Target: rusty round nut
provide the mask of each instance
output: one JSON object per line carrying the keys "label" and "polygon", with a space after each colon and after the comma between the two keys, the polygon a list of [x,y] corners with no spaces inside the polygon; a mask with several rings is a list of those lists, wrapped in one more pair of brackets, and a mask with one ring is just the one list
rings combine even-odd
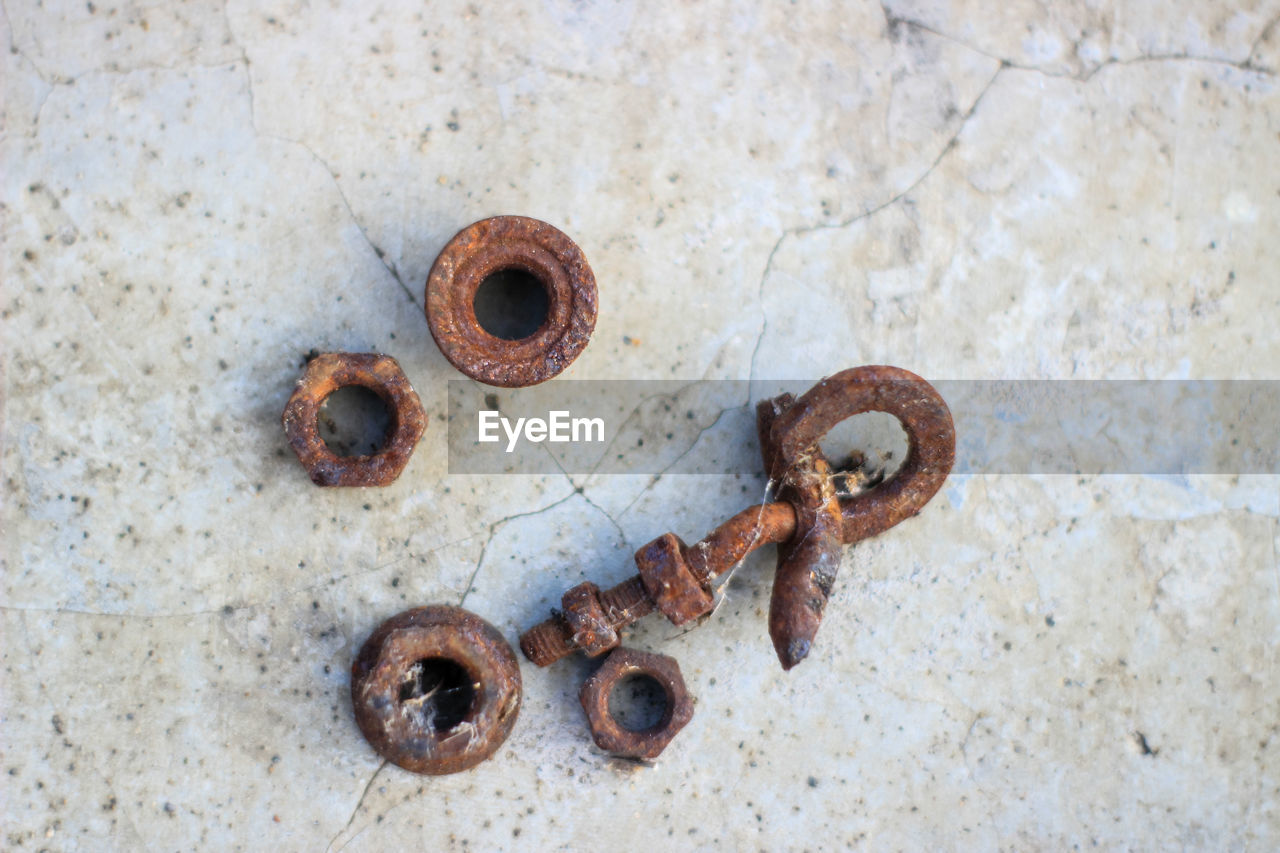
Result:
{"label": "rusty round nut", "polygon": [[[282,421],[288,441],[313,482],[321,486],[386,486],[393,482],[405,467],[426,427],[426,414],[417,395],[397,362],[389,356],[373,353],[324,353],[310,360],[283,412]],[[318,421],[320,408],[326,398],[340,387],[362,386],[376,393],[387,406],[390,416],[389,430],[381,448],[374,454],[341,458],[331,451],[320,435]]]}
{"label": "rusty round nut", "polygon": [[[599,669],[585,681],[580,691],[580,699],[587,716],[593,740],[602,750],[619,756],[649,760],[655,759],[693,716],[693,703],[675,659],[665,655],[642,652],[627,648],[618,648],[610,654]],[[647,676],[659,684],[665,695],[665,708],[662,719],[647,729],[631,730],[621,725],[610,712],[609,701],[611,693],[620,682],[633,675]]]}
{"label": "rusty round nut", "polygon": [[369,743],[386,759],[417,774],[442,775],[467,770],[491,756],[504,742],[514,726],[521,703],[521,676],[513,651],[495,627],[474,614],[455,606],[437,605],[407,610],[384,622],[364,644],[352,665],[351,691],[356,722]]}
{"label": "rusty round nut", "polygon": [[[461,372],[483,383],[503,387],[524,387],[545,381],[561,373],[587,345],[597,318],[597,290],[594,276],[581,250],[567,235],[547,223],[523,216],[499,216],[476,222],[455,235],[437,257],[427,279],[425,311],[432,336],[448,361]],[[519,340],[507,340],[491,334],[482,327],[475,314],[475,299],[480,286],[489,276],[506,271],[521,271],[533,277],[545,291],[548,301],[546,318],[534,333]]]}
{"label": "rusty round nut", "polygon": [[634,558],[646,590],[658,608],[677,626],[685,624],[709,612],[714,608],[714,597],[711,591],[695,577],[685,557],[687,545],[672,533],[666,533],[637,550]]}

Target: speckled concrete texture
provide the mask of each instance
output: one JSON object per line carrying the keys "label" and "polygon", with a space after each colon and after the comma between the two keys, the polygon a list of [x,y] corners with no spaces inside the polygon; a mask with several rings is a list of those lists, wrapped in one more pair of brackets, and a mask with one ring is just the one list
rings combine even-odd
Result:
{"label": "speckled concrete texture", "polygon": [[[690,542],[764,493],[763,478],[449,475],[445,449],[446,381],[458,377],[432,343],[421,308],[426,271],[460,226],[504,212],[548,220],[580,244],[600,283],[600,321],[566,378],[707,379],[799,379],[871,362],[899,365],[929,378],[1280,378],[1280,1],[1100,0],[1061,3],[918,0],[813,5],[548,1],[526,4],[4,0],[3,205],[0,618],[3,847],[16,850],[767,849],[1273,849],[1280,845],[1280,480],[1265,476],[955,476],[917,519],[848,550],[811,659],[784,674],[766,636],[771,549],[736,570],[713,617],[687,633],[651,617],[627,642],[678,658],[698,708],[653,768],[609,760],[592,745],[576,695],[590,662],[524,668],[525,704],[512,737],[491,761],[456,777],[419,778],[382,762],[356,730],[347,693],[351,658],[379,622],[413,604],[462,603],[514,640],[576,582],[627,577],[631,551],[668,529]],[[309,351],[383,351],[397,358],[422,398],[431,423],[407,469],[384,490],[316,489],[287,448],[279,417]],[[756,453],[749,418],[718,421]]]}

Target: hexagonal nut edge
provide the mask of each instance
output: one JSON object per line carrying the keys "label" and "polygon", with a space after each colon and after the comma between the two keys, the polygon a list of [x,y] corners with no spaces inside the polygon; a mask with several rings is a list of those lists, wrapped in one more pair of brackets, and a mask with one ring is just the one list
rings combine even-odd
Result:
{"label": "hexagonal nut edge", "polygon": [[610,623],[599,598],[599,589],[595,583],[585,582],[566,591],[561,600],[562,615],[572,633],[574,644],[589,657],[596,657],[618,646],[620,636]]}
{"label": "hexagonal nut edge", "polygon": [[644,586],[658,608],[677,626],[685,624],[711,611],[714,606],[714,594],[698,581],[689,567],[684,555],[687,546],[675,534],[667,533],[638,549],[634,556]]}
{"label": "hexagonal nut edge", "polygon": [[[580,692],[580,699],[587,717],[593,740],[599,748],[613,755],[646,760],[654,760],[693,717],[694,702],[685,684],[676,660],[668,656],[620,647],[612,652],[597,671],[584,682]],[[652,727],[640,730],[626,729],[614,718],[609,709],[609,698],[616,685],[630,675],[644,675],[654,679],[663,689],[666,699],[666,707],[662,718]]]}
{"label": "hexagonal nut edge", "polygon": [[[282,415],[283,428],[290,445],[313,482],[321,486],[386,486],[393,482],[406,466],[427,425],[426,414],[418,397],[396,360],[388,356],[375,353],[324,353],[309,360]],[[363,456],[341,457],[333,453],[320,436],[318,421],[320,407],[329,395],[341,387],[362,386],[379,395],[389,409],[392,424],[379,452]]]}

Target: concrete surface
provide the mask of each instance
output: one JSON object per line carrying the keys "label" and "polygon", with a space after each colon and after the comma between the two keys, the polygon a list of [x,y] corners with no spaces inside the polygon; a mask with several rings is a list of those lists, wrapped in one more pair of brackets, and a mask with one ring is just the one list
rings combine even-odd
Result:
{"label": "concrete surface", "polygon": [[[678,657],[699,703],[693,720],[652,769],[611,762],[592,747],[575,696],[588,663],[524,669],[525,705],[513,736],[494,759],[463,775],[420,779],[381,762],[355,730],[347,694],[350,658],[379,621],[412,604],[460,601],[514,639],[578,579],[620,580],[632,550],[667,529],[692,540],[763,492],[761,479],[447,475],[445,381],[458,377],[432,344],[420,307],[428,266],[454,231],[483,216],[514,212],[553,221],[581,244],[600,281],[600,323],[566,378],[801,378],[866,363],[898,364],[930,378],[1277,378],[1280,252],[1280,2],[896,0],[842,4],[439,3],[8,1],[4,2],[2,550],[3,847],[16,850],[759,849],[1274,849],[1280,845],[1280,575],[1276,556],[1280,495],[1276,477],[956,476],[919,518],[848,552],[813,658],[789,674],[778,668],[764,628],[773,554],[758,554],[731,577],[717,615],[688,634],[651,620],[630,641]],[[278,416],[309,350],[384,350],[400,360],[432,416],[427,433],[400,481],[382,490],[315,489],[284,444]]]}

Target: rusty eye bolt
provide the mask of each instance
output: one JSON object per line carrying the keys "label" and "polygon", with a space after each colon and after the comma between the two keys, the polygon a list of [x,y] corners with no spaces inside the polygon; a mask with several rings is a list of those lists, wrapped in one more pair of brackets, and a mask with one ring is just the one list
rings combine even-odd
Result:
{"label": "rusty eye bolt", "polygon": [[[642,547],[634,554],[639,574],[606,591],[587,581],[565,592],[559,611],[521,636],[521,650],[535,665],[546,666],[578,649],[594,657],[620,645],[620,630],[657,609],[679,626],[711,612],[715,602],[710,581],[738,564],[756,548],[773,543],[780,546],[769,616],[769,632],[783,669],[791,669],[809,654],[839,567],[842,547],[880,533],[917,514],[943,484],[954,463],[955,435],[951,414],[936,389],[919,376],[894,366],[866,366],[845,370],[820,382],[797,400],[788,394],[762,401],[757,408],[757,424],[765,470],[778,500],[744,509],[690,547],[669,532]],[[895,415],[906,433],[910,450],[892,479],[854,497],[842,497],[837,493],[835,471],[817,444],[837,423],[872,410]]]}

